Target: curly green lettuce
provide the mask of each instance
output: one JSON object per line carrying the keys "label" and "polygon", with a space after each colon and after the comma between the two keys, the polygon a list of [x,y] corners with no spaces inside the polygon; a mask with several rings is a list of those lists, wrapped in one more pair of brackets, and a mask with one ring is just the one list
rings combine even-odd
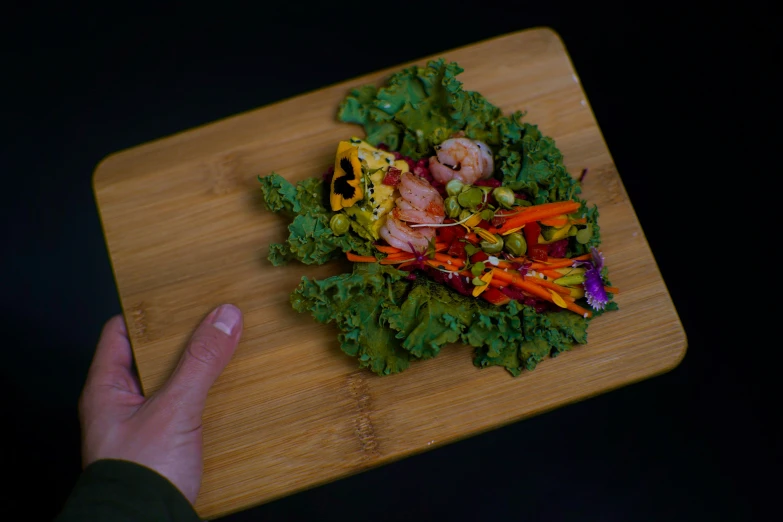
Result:
{"label": "curly green lettuce", "polygon": [[352,274],[343,274],[316,281],[304,276],[291,296],[292,307],[298,312],[311,314],[314,319],[323,324],[335,324],[339,330],[338,339],[343,352],[357,359],[360,367],[367,368],[380,375],[399,373],[409,367],[411,361],[435,358],[444,346],[459,343],[475,347],[474,364],[479,367],[501,366],[517,377],[524,369],[531,370],[544,358],[567,350],[577,343],[587,343],[587,320],[567,311],[539,314],[531,307],[513,301],[503,308],[461,295],[426,278],[406,279],[407,274],[392,267],[375,263],[354,264]]}
{"label": "curly green lettuce", "polygon": [[290,297],[294,310],[301,313],[310,312],[315,320],[323,324],[335,323],[339,331],[338,338],[342,351],[358,360],[360,368],[367,368],[379,375],[398,373],[409,367],[413,354],[403,348],[401,340],[396,337],[396,331],[388,326],[387,309],[397,307],[404,299],[408,286],[402,279],[403,273],[392,267],[373,263],[354,264],[353,273],[334,276],[321,280],[315,280],[304,277]]}
{"label": "curly green lettuce", "polygon": [[325,189],[323,180],[319,177],[305,179],[294,185],[275,172],[259,178],[265,205],[269,210],[286,215],[292,221],[288,226],[289,235],[285,243],[271,244],[268,258],[273,265],[280,266],[293,260],[310,265],[321,265],[338,257],[346,252],[351,251],[364,255],[373,255],[374,249],[366,240],[351,234],[335,235],[328,224],[332,215],[324,203],[323,196]]}
{"label": "curly green lettuce", "polygon": [[[311,314],[316,321],[336,326],[341,350],[358,361],[359,367],[383,376],[402,372],[414,361],[436,357],[446,345],[460,343],[474,347],[473,365],[481,368],[500,366],[514,376],[534,369],[539,362],[587,342],[587,329],[590,319],[562,309],[537,313],[534,308],[515,301],[500,307],[479,299],[463,296],[450,288],[424,277],[410,278],[408,273],[377,263],[355,263],[352,272],[314,281],[304,276],[290,298],[294,311]],[[458,131],[489,144],[495,153],[497,178],[517,193],[525,193],[533,204],[571,199],[582,203],[581,211],[594,232],[588,243],[569,242],[568,256],[588,253],[591,246],[600,246],[598,210],[579,198],[581,186],[568,172],[554,140],[542,134],[537,126],[522,121],[524,114],[519,111],[507,116],[478,93],[466,91],[456,78],[464,69],[441,59],[431,61],[425,66],[412,66],[393,74],[382,88],[368,85],[351,90],[338,107],[337,120],[361,125],[371,146],[384,145],[414,159],[434,154],[434,146]],[[274,266],[296,261],[309,265],[326,263],[348,252],[370,256],[377,253],[370,242],[353,233],[335,235],[328,225],[332,215],[327,201],[328,191],[321,176],[306,179],[294,185],[274,172],[259,178],[266,208],[290,218],[288,238],[282,243],[270,245],[269,258]],[[618,308],[613,301],[603,310],[597,310],[593,316]]]}

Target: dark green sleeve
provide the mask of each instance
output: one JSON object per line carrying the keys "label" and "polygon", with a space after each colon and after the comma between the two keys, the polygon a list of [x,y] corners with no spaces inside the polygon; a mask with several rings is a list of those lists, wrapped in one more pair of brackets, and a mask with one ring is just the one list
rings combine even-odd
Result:
{"label": "dark green sleeve", "polygon": [[94,462],[85,468],[55,522],[90,521],[133,522],[201,522],[192,505],[177,488],[163,476],[144,466],[128,461],[107,459]]}

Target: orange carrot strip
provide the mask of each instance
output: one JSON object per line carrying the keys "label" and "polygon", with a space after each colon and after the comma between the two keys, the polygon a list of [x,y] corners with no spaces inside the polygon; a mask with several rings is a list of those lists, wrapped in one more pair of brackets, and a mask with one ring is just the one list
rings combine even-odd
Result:
{"label": "orange carrot strip", "polygon": [[509,218],[518,215],[522,212],[530,208],[530,206],[519,206],[506,210],[499,210],[493,215],[498,218]]}
{"label": "orange carrot strip", "polygon": [[619,288],[605,285],[604,288],[605,291],[611,293],[615,294],[620,292]]}
{"label": "orange carrot strip", "polygon": [[513,228],[517,228],[527,223],[555,217],[561,214],[569,214],[579,209],[580,204],[572,201],[566,201],[564,202],[546,203],[530,207],[505,221],[502,225],[494,231],[498,233],[502,233]]}
{"label": "orange carrot strip", "polygon": [[492,280],[491,278],[489,285],[495,287],[499,288],[503,288],[509,286],[510,286],[510,282],[506,281],[502,281],[497,278],[494,275]]}
{"label": "orange carrot strip", "polygon": [[399,248],[391,246],[383,245],[376,245],[378,244],[374,245],[377,250],[383,253],[389,254],[393,254],[401,252],[403,252],[403,250]]}
{"label": "orange carrot strip", "polygon": [[[516,286],[521,288],[517,283],[516,279],[512,281],[503,281],[493,275],[493,279],[490,281],[490,285],[495,287],[502,288],[508,286]],[[570,294],[570,290],[566,289],[566,292],[561,291],[566,287],[561,287],[561,289],[553,289],[556,293],[560,294],[564,301],[569,302],[574,302],[575,300]],[[548,299],[541,293],[536,294],[536,296]],[[534,278],[524,279],[518,280],[524,282]],[[522,288],[528,293],[533,294],[533,292]],[[551,298],[548,301],[553,302]]]}
{"label": "orange carrot strip", "polygon": [[512,269],[512,270],[516,269],[515,265],[512,263],[508,261],[502,260],[498,260],[497,265],[495,265],[499,268],[506,269]]}
{"label": "orange carrot strip", "polygon": [[496,288],[501,289],[509,286],[513,286],[509,282],[497,280],[493,275],[493,279],[490,280],[489,285]]}
{"label": "orange carrot strip", "polygon": [[[496,268],[493,280],[496,278],[507,281],[508,283],[544,300],[554,303],[554,300],[548,290],[531,282],[525,280],[520,276],[516,277]],[[593,313],[569,300],[565,299],[567,309],[585,317],[591,317]]]}
{"label": "orange carrot strip", "polygon": [[392,260],[406,259],[414,257],[414,254],[404,251],[400,251],[400,252],[388,255],[383,259]]}
{"label": "orange carrot strip", "polygon": [[[559,202],[541,205],[536,207],[532,207],[516,216],[508,220],[518,220],[522,223],[530,222],[532,220],[539,221],[543,219],[555,218],[560,215],[572,213],[579,209],[579,204],[571,201]],[[550,206],[543,206],[545,205],[552,205]]]}
{"label": "orange carrot strip", "polygon": [[579,256],[575,256],[570,259],[574,260],[588,260],[592,259],[592,255],[591,253],[587,253]]}
{"label": "orange carrot strip", "polygon": [[535,262],[531,264],[528,268],[531,270],[549,270],[557,268],[562,268],[571,267],[574,261],[570,259],[565,259],[567,260],[563,260],[552,262]]}
{"label": "orange carrot strip", "polygon": [[584,308],[571,301],[565,300],[567,309],[580,315],[584,317],[592,317],[593,313],[591,311]]}
{"label": "orange carrot strip", "polygon": [[[544,214],[548,216],[554,216],[560,214],[569,214],[579,209],[580,205],[578,202],[570,200],[566,200],[564,201],[552,202],[535,205],[525,208],[524,213],[533,213]],[[574,209],[569,211],[565,209]]]}
{"label": "orange carrot strip", "polygon": [[[509,286],[515,286],[520,289],[525,293],[534,297],[539,297],[554,303],[554,301],[549,294],[548,298],[542,294],[535,294],[532,292],[515,284],[497,280],[493,277],[489,284],[494,287],[500,289]],[[567,309],[583,315],[587,312],[590,317],[593,313],[575,304],[575,298],[571,296],[560,295],[567,304]]]}
{"label": "orange carrot strip", "polygon": [[346,255],[348,260],[354,262],[375,262],[378,260],[373,256],[363,256],[355,254],[351,252],[347,252]]}
{"label": "orange carrot strip", "polygon": [[551,296],[546,289],[529,282],[525,281],[521,275],[517,273],[512,274],[499,269],[494,269],[494,274],[493,279],[496,278],[507,283],[518,287],[536,296],[549,301],[552,302]]}
{"label": "orange carrot strip", "polygon": [[439,269],[450,271],[458,271],[461,269],[458,267],[453,265],[449,265],[445,263],[441,263],[433,259],[429,259],[425,261],[429,265],[434,268]]}
{"label": "orange carrot strip", "polygon": [[529,281],[540,285],[550,289],[560,294],[570,296],[570,290],[563,286],[544,279],[533,276],[525,276],[524,279],[525,281]]}
{"label": "orange carrot strip", "polygon": [[591,254],[583,254],[585,255],[576,256],[572,258],[550,258],[545,262],[533,262],[529,268],[533,270],[564,268],[572,266],[574,261],[591,259]]}
{"label": "orange carrot strip", "polygon": [[444,254],[435,252],[434,259],[443,263],[449,264],[458,267],[464,266],[465,262],[464,260]]}
{"label": "orange carrot strip", "polygon": [[383,265],[389,265],[403,263],[415,260],[415,258],[410,255],[398,257],[393,258],[389,257],[382,259],[378,262]]}
{"label": "orange carrot strip", "polygon": [[593,313],[589,310],[582,307],[573,302],[567,302],[567,309],[580,315],[584,317],[592,317]]}
{"label": "orange carrot strip", "polygon": [[552,269],[539,269],[541,270],[536,270],[540,273],[554,280],[554,279],[558,279],[564,275]]}

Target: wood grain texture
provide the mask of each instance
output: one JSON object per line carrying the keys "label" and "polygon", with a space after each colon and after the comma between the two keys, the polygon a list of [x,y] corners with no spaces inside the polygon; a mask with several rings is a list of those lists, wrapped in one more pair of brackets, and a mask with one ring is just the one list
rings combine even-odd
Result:
{"label": "wood grain texture", "polygon": [[[94,188],[115,277],[145,393],[152,393],[168,378],[192,330],[211,309],[224,302],[236,303],[245,313],[245,331],[235,356],[211,390],[204,415],[205,467],[202,490],[196,506],[202,518],[218,517],[553,409],[673,369],[685,354],[687,342],[680,320],[561,39],[546,27],[514,33],[383,70],[111,155],[95,169]],[[391,72],[438,57],[456,61],[466,70],[459,77],[467,90],[479,91],[505,112],[526,110],[525,120],[537,124],[544,134],[554,137],[572,175],[589,168],[581,196],[599,207],[603,246],[620,310],[600,316],[590,324],[588,343],[515,378],[501,368],[475,369],[468,346],[451,346],[433,360],[415,363],[401,374],[382,378],[358,369],[356,361],[340,352],[336,330],[290,308],[289,296],[302,276],[323,277],[345,271],[346,265],[273,267],[266,259],[269,244],[285,240],[287,221],[263,209],[257,177],[275,171],[293,182],[319,174],[331,163],[337,141],[363,131],[335,119],[337,106],[350,89],[368,83],[382,84]]]}

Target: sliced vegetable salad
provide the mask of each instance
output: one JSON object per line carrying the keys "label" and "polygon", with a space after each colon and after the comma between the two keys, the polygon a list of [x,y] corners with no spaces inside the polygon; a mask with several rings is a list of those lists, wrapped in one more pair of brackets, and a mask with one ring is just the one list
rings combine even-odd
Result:
{"label": "sliced vegetable salad", "polygon": [[569,174],[554,140],[541,134],[536,125],[523,122],[521,112],[505,115],[477,92],[466,91],[456,78],[463,70],[458,64],[441,59],[395,72],[380,89],[370,84],[351,91],[337,108],[337,120],[360,125],[366,137],[352,136],[336,144],[334,160],[322,173],[294,184],[274,172],[258,178],[267,208],[290,218],[287,241],[271,245],[268,257],[275,267],[294,261],[313,266],[343,257],[352,263],[352,272],[317,280],[304,276],[291,295],[292,308],[325,324],[334,324],[342,351],[378,375],[400,373],[414,361],[436,357],[448,344],[461,343],[474,347],[473,364],[478,367],[501,366],[514,376],[535,368],[540,361],[587,342],[587,326],[594,317],[617,308],[601,249],[598,209],[580,198],[580,181]]}

